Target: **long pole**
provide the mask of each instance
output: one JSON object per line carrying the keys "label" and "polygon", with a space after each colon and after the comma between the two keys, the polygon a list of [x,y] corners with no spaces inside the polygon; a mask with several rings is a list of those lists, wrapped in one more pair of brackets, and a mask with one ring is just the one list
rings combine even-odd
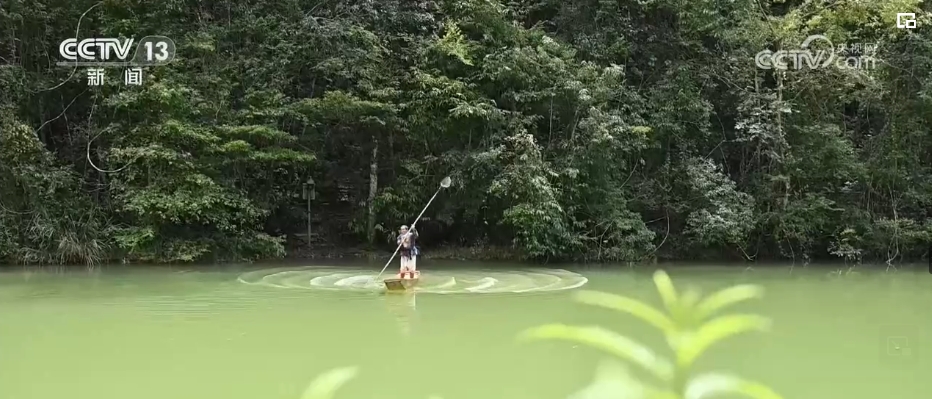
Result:
{"label": "long pole", "polygon": [[[423,214],[442,189],[444,188],[442,184],[438,189],[418,216],[411,225],[411,230],[413,230],[416,224],[420,219]],[[376,279],[380,278],[380,277],[391,263],[403,244],[403,242],[396,247],[396,249],[389,260],[385,265],[376,278]]]}
{"label": "long pole", "polygon": [[311,203],[310,194],[308,194],[307,199],[307,239],[308,247],[312,246],[311,245],[311,222],[312,224],[311,218]]}

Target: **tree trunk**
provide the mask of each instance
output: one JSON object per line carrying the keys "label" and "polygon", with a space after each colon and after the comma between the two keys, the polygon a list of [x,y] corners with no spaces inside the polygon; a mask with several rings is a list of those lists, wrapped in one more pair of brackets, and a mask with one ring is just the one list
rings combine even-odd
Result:
{"label": "tree trunk", "polygon": [[378,140],[374,135],[372,143],[373,143],[370,164],[369,184],[368,207],[368,214],[367,227],[368,241],[369,245],[373,245],[375,241],[375,220],[376,216],[375,212],[374,203],[378,187]]}

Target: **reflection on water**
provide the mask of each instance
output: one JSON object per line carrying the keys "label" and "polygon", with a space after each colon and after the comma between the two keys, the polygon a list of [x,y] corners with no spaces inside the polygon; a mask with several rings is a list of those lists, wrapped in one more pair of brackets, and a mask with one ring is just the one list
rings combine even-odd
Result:
{"label": "reflection on water", "polygon": [[383,296],[390,313],[395,317],[398,323],[399,329],[405,337],[410,337],[412,333],[414,322],[415,324],[417,313],[417,294],[413,291],[407,291],[398,293],[386,292]]}

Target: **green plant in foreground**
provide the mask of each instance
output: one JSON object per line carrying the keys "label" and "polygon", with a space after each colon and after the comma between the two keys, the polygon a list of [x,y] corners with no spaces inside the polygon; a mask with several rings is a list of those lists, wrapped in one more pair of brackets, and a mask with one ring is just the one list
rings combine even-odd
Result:
{"label": "green plant in foreground", "polygon": [[637,366],[655,377],[659,384],[649,384],[635,378],[622,363],[607,361],[597,370],[595,381],[577,395],[589,399],[606,398],[644,399],[703,399],[717,396],[738,394],[758,399],[781,399],[780,395],[764,385],[727,374],[715,372],[694,375],[693,366],[697,359],[713,345],[725,339],[745,332],[768,329],[770,320],[757,315],[747,314],[716,315],[724,308],[745,300],[761,297],[763,289],[753,285],[740,285],[725,289],[702,299],[697,291],[686,290],[681,297],[676,291],[669,276],[664,271],[656,271],[653,278],[665,307],[666,313],[635,299],[601,292],[581,291],[575,297],[580,302],[630,314],[659,329],[664,335],[674,355],[672,361],[661,357],[648,347],[620,334],[599,326],[573,326],[561,324],[549,324],[527,330],[519,336],[525,340],[555,339],[571,341],[599,349]]}
{"label": "green plant in foreground", "polygon": [[[343,367],[330,370],[320,375],[311,382],[302,394],[301,399],[334,399],[336,391],[357,375],[359,371],[359,367]],[[432,396],[427,399],[441,399],[440,397]]]}
{"label": "green plant in foreground", "polygon": [[[757,399],[783,399],[768,386],[723,373],[713,372],[694,375],[692,368],[696,360],[711,346],[727,338],[745,332],[768,329],[770,322],[767,318],[750,314],[716,315],[725,307],[763,295],[762,288],[752,285],[740,285],[725,289],[703,298],[695,291],[685,291],[682,296],[678,295],[668,275],[662,271],[657,271],[653,278],[666,309],[666,313],[640,301],[625,297],[601,292],[582,291],[575,296],[579,302],[628,313],[659,329],[664,335],[676,359],[670,360],[658,356],[648,347],[605,328],[596,326],[572,326],[560,324],[549,324],[526,330],[519,337],[526,340],[557,339],[572,341],[600,349],[640,367],[655,377],[662,388],[636,379],[622,363],[608,361],[602,364],[597,371],[595,381],[573,398],[590,399],[706,399],[724,394],[739,394]],[[358,367],[345,367],[331,370],[317,377],[304,392],[301,399],[333,399],[337,390],[358,374]]]}
{"label": "green plant in foreground", "polygon": [[359,371],[359,367],[343,367],[330,370],[316,377],[308,386],[302,394],[301,399],[334,399],[337,390],[347,383],[351,379],[355,378]]}

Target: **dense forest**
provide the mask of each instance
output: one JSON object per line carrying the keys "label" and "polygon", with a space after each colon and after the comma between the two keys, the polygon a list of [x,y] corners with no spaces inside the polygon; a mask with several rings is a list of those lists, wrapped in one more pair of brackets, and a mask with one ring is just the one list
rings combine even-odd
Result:
{"label": "dense forest", "polygon": [[[932,238],[932,20],[919,1],[803,0],[255,0],[3,0],[0,13],[0,263],[184,262],[261,259],[282,256],[302,241],[348,247],[389,247],[397,226],[412,221],[447,174],[455,180],[417,223],[425,246],[508,248],[531,260],[636,261],[650,259],[832,259],[897,262],[923,259]],[[178,47],[171,64],[145,68],[142,86],[126,86],[113,68],[101,86],[90,86],[83,68],[58,66],[60,42],[68,38],[141,37],[167,35]],[[808,49],[833,59],[775,69],[758,65],[761,51],[799,50],[807,36],[825,35]],[[918,28],[898,29],[896,13],[918,12]]]}

